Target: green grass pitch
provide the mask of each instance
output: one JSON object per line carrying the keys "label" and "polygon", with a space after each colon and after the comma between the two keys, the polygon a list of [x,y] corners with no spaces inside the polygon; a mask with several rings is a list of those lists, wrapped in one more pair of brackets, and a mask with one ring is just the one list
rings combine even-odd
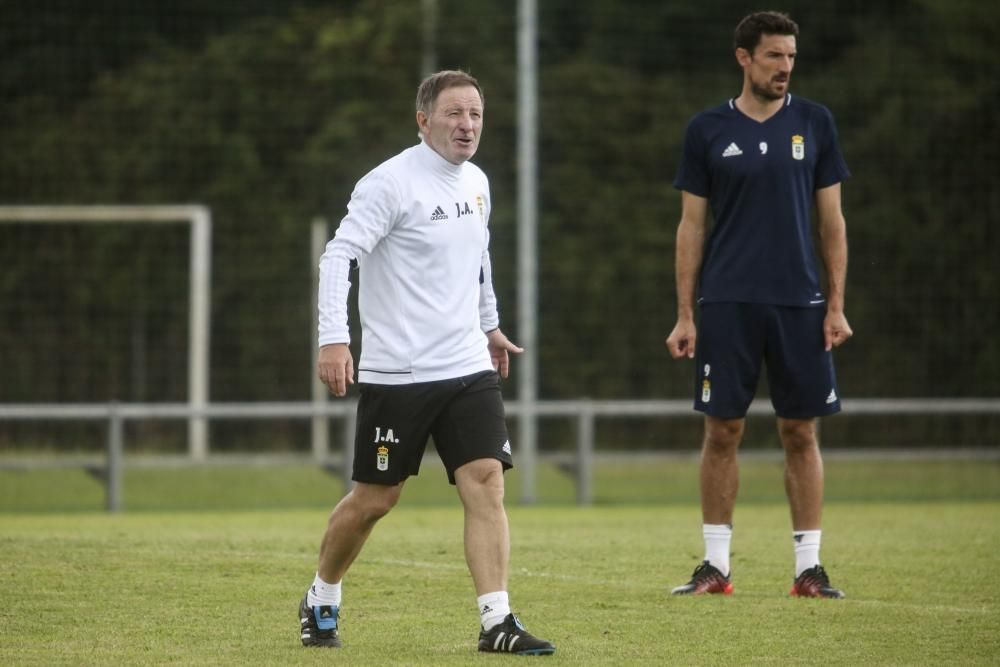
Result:
{"label": "green grass pitch", "polygon": [[[996,665],[1000,660],[1000,501],[996,463],[978,463],[974,469],[924,469],[899,472],[884,462],[846,470],[828,464],[831,491],[825,514],[823,559],[835,583],[848,593],[844,601],[790,599],[793,558],[787,507],[780,496],[780,469],[747,467],[735,524],[733,563],[735,593],[732,597],[672,598],[668,588],[686,580],[702,555],[699,515],[688,470],[658,470],[663,485],[680,484],[681,490],[660,489],[661,500],[643,499],[655,486],[629,485],[632,496],[613,493],[620,471],[602,471],[595,484],[598,497],[624,497],[628,502],[584,508],[553,501],[533,508],[509,504],[512,531],[511,600],[528,628],[559,647],[546,665],[939,664]],[[77,486],[52,472],[0,473],[0,665],[105,664],[245,664],[456,665],[506,663],[526,658],[476,655],[476,602],[462,556],[462,512],[438,473],[431,471],[405,492],[400,506],[379,524],[344,584],[343,650],[306,650],[298,643],[296,606],[314,571],[317,547],[328,511],[326,500],[297,507],[281,500],[313,472],[275,471],[266,483],[254,475],[217,471],[214,486],[197,471],[130,471],[126,480],[126,514],[107,515],[81,494],[86,478]],[[272,507],[235,512],[227,503],[270,497]],[[840,489],[832,478],[852,472],[856,482]],[[339,489],[322,475],[317,483],[336,499]],[[44,512],[43,496],[62,510]],[[73,496],[89,509],[73,511]]]}

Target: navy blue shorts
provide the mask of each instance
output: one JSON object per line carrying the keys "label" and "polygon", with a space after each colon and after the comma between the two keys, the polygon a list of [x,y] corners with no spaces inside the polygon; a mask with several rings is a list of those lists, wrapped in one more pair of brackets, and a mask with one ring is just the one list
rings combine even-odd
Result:
{"label": "navy blue shorts", "polygon": [[779,418],[806,419],[839,413],[840,403],[831,353],[825,350],[823,331],[825,308],[791,307],[752,303],[712,303],[700,304],[700,319],[696,344],[696,376],[695,409],[713,417],[738,418],[744,417],[757,389],[762,362],[766,365],[772,404]]}
{"label": "navy blue shorts", "polygon": [[429,437],[433,437],[436,449],[447,471],[449,481],[454,484],[454,470],[480,457],[500,460],[505,471],[513,465],[498,374],[492,370],[447,380],[399,385],[360,384],[353,472],[352,479],[361,482],[395,486],[411,475],[417,475]]}

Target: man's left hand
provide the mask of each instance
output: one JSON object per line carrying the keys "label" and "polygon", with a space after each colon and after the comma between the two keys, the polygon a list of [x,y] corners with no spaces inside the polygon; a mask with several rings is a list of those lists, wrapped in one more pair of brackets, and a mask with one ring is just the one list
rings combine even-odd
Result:
{"label": "man's left hand", "polygon": [[854,334],[843,312],[841,311],[828,311],[825,318],[823,327],[824,331],[825,350],[829,352],[832,348],[840,345]]}
{"label": "man's left hand", "polygon": [[519,347],[510,341],[499,328],[497,328],[487,333],[488,347],[489,352],[494,369],[499,373],[502,378],[507,378],[509,370],[509,353],[519,354],[523,352],[523,348]]}

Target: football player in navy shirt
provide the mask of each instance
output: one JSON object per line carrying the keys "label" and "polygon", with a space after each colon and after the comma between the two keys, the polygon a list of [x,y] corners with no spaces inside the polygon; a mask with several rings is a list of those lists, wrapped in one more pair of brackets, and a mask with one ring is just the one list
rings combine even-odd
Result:
{"label": "football player in navy shirt", "polygon": [[[687,128],[675,186],[682,191],[682,213],[677,234],[676,269],[679,319],[665,343],[673,357],[696,359],[695,409],[705,414],[700,481],[705,557],[688,583],[673,589],[674,594],[731,593],[730,552],[734,506],[738,487],[737,453],[761,369],[765,368],[785,458],[785,486],[791,510],[796,569],[791,593],[796,596],[842,598],[843,592],[832,586],[819,558],[824,471],[817,438],[817,418],[840,411],[831,350],[853,335],[843,310],[847,255],[846,226],[841,206],[841,183],[850,175],[840,151],[833,117],[826,107],[789,94],[789,82],[796,58],[798,25],[784,13],[760,11],[744,17],[734,32],[735,57],[744,74],[741,95],[696,115]],[[826,269],[825,294],[813,242],[811,213],[815,208],[820,256]]]}

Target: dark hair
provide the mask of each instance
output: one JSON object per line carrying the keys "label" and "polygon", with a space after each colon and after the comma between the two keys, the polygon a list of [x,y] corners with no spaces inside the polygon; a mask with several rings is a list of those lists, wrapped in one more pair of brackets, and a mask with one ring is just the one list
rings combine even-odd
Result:
{"label": "dark hair", "polygon": [[773,11],[762,11],[750,14],[741,20],[734,31],[734,49],[743,48],[752,54],[755,48],[760,42],[763,35],[788,35],[798,37],[799,31],[798,25],[785,13]]}
{"label": "dark hair", "polygon": [[483,104],[486,104],[481,86],[475,78],[464,71],[452,70],[443,70],[430,75],[423,80],[418,89],[416,99],[416,111],[422,111],[426,114],[430,114],[440,93],[446,89],[454,87],[471,86],[476,89]]}

